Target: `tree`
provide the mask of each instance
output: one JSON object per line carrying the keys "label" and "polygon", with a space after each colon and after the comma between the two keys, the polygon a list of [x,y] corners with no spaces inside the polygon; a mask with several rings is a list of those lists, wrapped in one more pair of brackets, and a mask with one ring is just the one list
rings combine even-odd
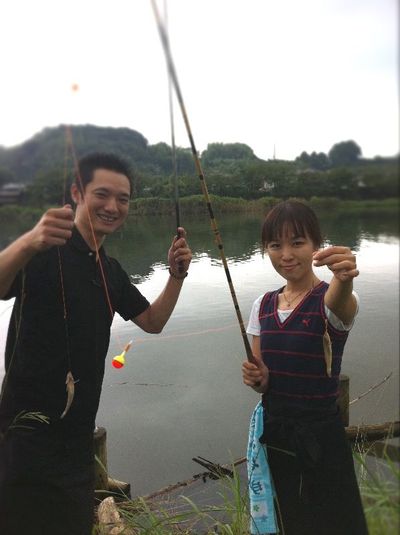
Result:
{"label": "tree", "polygon": [[318,153],[312,152],[310,156],[305,150],[296,159],[295,161],[300,164],[302,168],[308,168],[318,170],[324,170],[330,168],[330,163],[328,158],[326,154],[322,152]]}
{"label": "tree", "polygon": [[378,199],[383,199],[389,197],[398,197],[399,195],[398,166],[389,164],[382,166],[372,164],[368,166],[360,173],[359,182],[359,196],[363,198]]}
{"label": "tree", "polygon": [[331,191],[331,183],[328,179],[328,175],[324,172],[312,171],[306,170],[299,174],[297,178],[296,187],[295,191],[292,193],[296,196],[308,199],[315,196],[326,197],[335,193]]}
{"label": "tree", "polygon": [[346,199],[350,199],[356,197],[357,185],[357,178],[353,172],[347,168],[336,168],[329,171],[329,186],[334,195],[340,198]]}
{"label": "tree", "polygon": [[352,165],[356,164],[358,160],[361,155],[361,149],[358,144],[351,140],[347,141],[341,142],[334,145],[329,152],[328,155],[333,167]]}
{"label": "tree", "polygon": [[26,196],[27,204],[40,207],[48,205],[61,206],[64,201],[70,202],[69,194],[70,180],[65,180],[64,171],[60,168],[54,168],[53,170],[44,172],[39,172],[31,184],[27,187]]}
{"label": "tree", "polygon": [[330,163],[328,158],[326,154],[322,152],[318,153],[314,152],[310,155],[310,167],[313,169],[320,170],[324,170],[329,168],[330,167]]}
{"label": "tree", "polygon": [[266,181],[266,177],[268,176],[268,162],[257,160],[252,161],[245,161],[240,165],[239,174],[246,188],[245,198],[256,198],[266,194],[264,189]]}
{"label": "tree", "polygon": [[305,166],[309,166],[310,164],[310,155],[305,151],[303,151],[296,159],[296,160],[294,161],[299,162]]}
{"label": "tree", "polygon": [[0,187],[5,184],[13,182],[15,182],[15,177],[13,173],[7,169],[2,167],[0,167]]}
{"label": "tree", "polygon": [[163,142],[161,142],[156,144],[149,146],[147,150],[148,154],[148,159],[164,174],[170,174],[172,171],[172,150],[170,146]]}
{"label": "tree", "polygon": [[206,165],[213,165],[224,160],[247,160],[256,159],[253,150],[245,144],[239,143],[212,143],[207,145],[207,149],[201,154],[202,162]]}
{"label": "tree", "polygon": [[270,160],[265,167],[266,167],[266,173],[264,179],[266,185],[269,186],[269,194],[273,196],[287,198],[294,195],[297,179],[296,174],[296,166],[293,162],[274,160]]}

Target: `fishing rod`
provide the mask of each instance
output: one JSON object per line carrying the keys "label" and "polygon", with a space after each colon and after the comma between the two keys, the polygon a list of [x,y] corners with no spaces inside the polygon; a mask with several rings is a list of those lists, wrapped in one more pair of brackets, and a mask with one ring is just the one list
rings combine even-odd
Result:
{"label": "fishing rod", "polygon": [[179,235],[179,227],[181,226],[180,217],[179,194],[178,184],[177,169],[177,159],[175,139],[174,128],[174,119],[172,97],[171,84],[170,79],[168,84],[169,90],[169,101],[171,132],[172,159],[173,169],[174,198],[175,208],[176,222],[177,232]]}
{"label": "fishing rod", "polygon": [[168,35],[159,13],[155,0],[151,0],[152,6],[165,56],[170,79],[174,88],[183,118],[186,129],[189,139],[191,149],[197,173],[200,180],[202,190],[206,203],[210,218],[211,225],[215,238],[223,265],[240,328],[243,341],[245,348],[248,361],[256,364],[245,329],[242,316],[231,277],[225,254],[222,240],[213,211],[207,186],[201,164],[195,144],[179,84],[175,67],[170,49]]}
{"label": "fishing rod", "polygon": [[[181,231],[179,230],[181,226],[178,183],[177,166],[177,155],[175,139],[174,116],[174,111],[172,93],[172,83],[169,69],[168,71],[168,94],[169,110],[170,128],[171,138],[172,158],[173,178],[174,200],[177,238],[181,237]],[[164,0],[164,27],[167,34],[168,27],[167,0]],[[178,269],[179,273],[184,273],[184,268],[182,260],[178,265]]]}

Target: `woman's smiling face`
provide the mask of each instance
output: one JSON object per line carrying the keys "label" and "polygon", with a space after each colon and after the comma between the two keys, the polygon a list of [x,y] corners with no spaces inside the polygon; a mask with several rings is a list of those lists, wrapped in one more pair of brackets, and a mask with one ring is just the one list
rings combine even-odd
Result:
{"label": "woman's smiling face", "polygon": [[292,230],[287,228],[280,237],[267,243],[266,249],[274,269],[283,277],[287,280],[297,281],[298,282],[309,277],[312,270],[313,253],[317,250],[312,240],[307,236],[296,236]]}

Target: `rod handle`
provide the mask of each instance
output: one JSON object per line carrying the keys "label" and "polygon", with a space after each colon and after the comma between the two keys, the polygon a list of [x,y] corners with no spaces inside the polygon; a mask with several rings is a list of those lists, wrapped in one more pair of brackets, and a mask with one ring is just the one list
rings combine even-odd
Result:
{"label": "rod handle", "polygon": [[[184,266],[182,261],[181,260],[178,264],[178,272],[181,274],[185,273],[184,272]],[[178,239],[183,236],[182,235],[182,234],[178,227],[177,230],[177,237]]]}
{"label": "rod handle", "polygon": [[[248,362],[249,362],[256,365],[258,368],[258,363],[253,354],[251,348],[250,344],[247,337],[246,333],[244,333],[243,336],[244,343],[246,351],[247,357]],[[255,385],[256,387],[260,386],[260,383],[256,383]]]}

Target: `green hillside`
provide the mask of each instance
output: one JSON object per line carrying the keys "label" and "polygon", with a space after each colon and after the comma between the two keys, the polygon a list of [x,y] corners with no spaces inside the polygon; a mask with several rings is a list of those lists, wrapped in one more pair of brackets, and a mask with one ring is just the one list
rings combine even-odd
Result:
{"label": "green hillside", "polygon": [[[314,197],[333,197],[350,200],[381,199],[398,196],[398,158],[375,158],[371,160],[362,158],[361,148],[353,141],[344,141],[334,145],[327,154],[302,152],[294,161],[272,160],[263,160],[257,157],[249,146],[241,143],[210,143],[200,155],[210,193],[225,197],[249,199],[257,199],[264,196],[282,198],[294,196],[310,199]],[[0,186],[9,183],[21,183],[27,185],[23,203],[32,206],[60,203],[63,188],[71,182],[73,165],[66,137],[67,128],[61,125],[53,128],[47,128],[20,145],[10,148],[0,147]],[[77,157],[92,151],[112,151],[120,154],[133,166],[135,182],[134,196],[142,198],[173,198],[173,188],[172,182],[173,168],[171,147],[165,143],[150,144],[142,134],[129,128],[116,128],[81,125],[71,127],[73,144]],[[177,169],[180,197],[196,195],[201,192],[190,149],[177,147]]]}

